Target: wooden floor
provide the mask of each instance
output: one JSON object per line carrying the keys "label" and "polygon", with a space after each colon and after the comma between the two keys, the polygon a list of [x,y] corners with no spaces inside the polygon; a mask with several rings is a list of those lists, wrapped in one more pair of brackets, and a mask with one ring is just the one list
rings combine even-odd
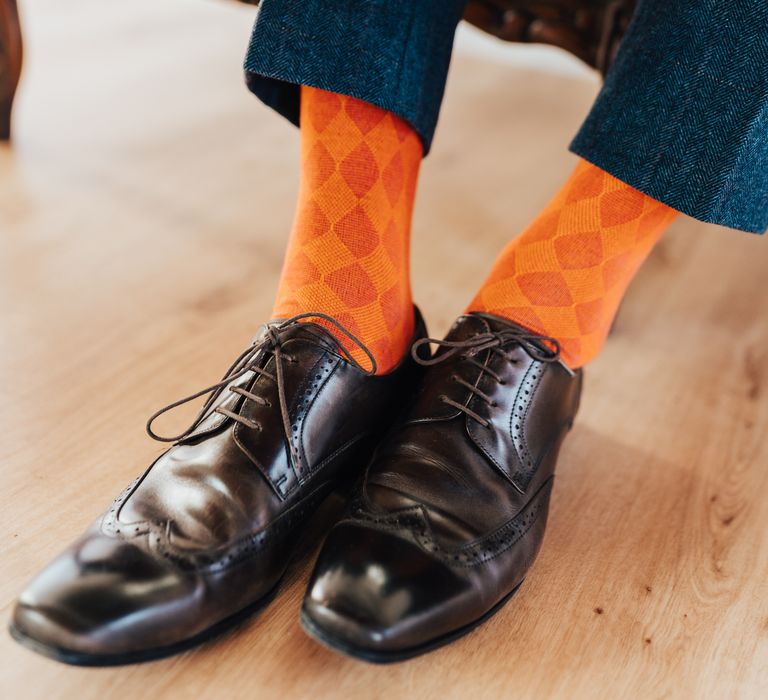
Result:
{"label": "wooden floor", "polygon": [[[240,69],[253,11],[233,4],[179,0],[104,3],[97,0],[26,0],[28,64],[19,104],[16,147],[0,150],[0,529],[3,544],[0,601],[4,621],[24,583],[79,532],[161,449],[143,434],[143,421],[155,408],[215,380],[268,313],[291,214],[296,185],[297,133],[245,92]],[[768,332],[768,241],[680,218],[635,281],[606,350],[587,372],[586,395],[577,424],[563,451],[544,549],[520,594],[487,625],[449,648],[399,666],[373,667],[338,657],[307,639],[296,620],[311,555],[293,569],[283,593],[264,613],[213,644],[174,659],[123,669],[83,670],[60,666],[0,638],[0,697],[5,698],[401,698],[759,698],[768,688]],[[414,287],[435,335],[443,332],[480,283],[497,251],[546,202],[575,162],[565,149],[597,90],[597,81],[490,62],[458,52],[434,152],[423,168],[414,232]]]}

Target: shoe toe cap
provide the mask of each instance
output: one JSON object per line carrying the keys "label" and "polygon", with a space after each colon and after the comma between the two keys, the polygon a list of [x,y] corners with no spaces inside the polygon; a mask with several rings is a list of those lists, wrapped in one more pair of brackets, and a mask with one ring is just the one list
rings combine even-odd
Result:
{"label": "shoe toe cap", "polygon": [[161,646],[174,642],[174,622],[196,596],[197,585],[194,579],[181,576],[168,562],[153,556],[138,544],[99,535],[84,538],[58,557],[35,578],[22,593],[15,607],[11,622],[11,633],[20,641],[47,655],[59,658],[79,655],[102,657],[127,653],[139,648]]}
{"label": "shoe toe cap", "polygon": [[421,647],[433,644],[443,636],[463,626],[476,610],[475,595],[467,578],[404,537],[357,524],[342,524],[333,529],[326,541],[312,576],[302,610],[302,621],[308,632],[325,644],[350,655],[373,660],[386,660],[387,656],[410,655]]}

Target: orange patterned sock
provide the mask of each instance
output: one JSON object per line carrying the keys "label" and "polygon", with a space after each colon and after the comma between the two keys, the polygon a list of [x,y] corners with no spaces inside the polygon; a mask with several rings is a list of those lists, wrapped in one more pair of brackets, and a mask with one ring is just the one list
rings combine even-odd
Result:
{"label": "orange patterned sock", "polygon": [[573,369],[584,365],[597,355],[607,335],[620,302],[631,280],[677,212],[620,181],[592,164],[582,161],[562,189],[532,224],[503,250],[486,281],[469,307],[468,311],[484,311],[507,318],[535,332],[556,338],[561,344],[563,361]]}
{"label": "orange patterned sock", "polygon": [[[404,120],[385,110],[353,98],[305,86],[301,90],[301,179],[298,205],[272,316],[286,317],[305,312],[322,312],[334,317],[362,341],[376,358],[378,374],[394,368],[406,352],[413,332],[414,320],[410,286],[409,253],[411,216],[422,151],[420,139]],[[365,357],[343,337],[338,337],[358,361]]]}

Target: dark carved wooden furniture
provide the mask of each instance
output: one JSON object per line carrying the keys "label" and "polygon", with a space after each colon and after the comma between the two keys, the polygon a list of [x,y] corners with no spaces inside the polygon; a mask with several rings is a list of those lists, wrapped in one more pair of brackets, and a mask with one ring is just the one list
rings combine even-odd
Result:
{"label": "dark carved wooden furniture", "polygon": [[10,136],[10,128],[12,105],[20,75],[22,59],[22,39],[17,9],[16,0],[0,0],[0,140],[7,140]]}
{"label": "dark carved wooden furniture", "polygon": [[637,0],[469,0],[464,16],[467,21],[504,40],[519,42],[544,43],[560,47],[570,52],[605,75],[615,56],[619,45],[633,14]]}
{"label": "dark carved wooden furniture", "polygon": [[[637,0],[468,0],[464,16],[467,21],[502,39],[517,42],[545,43],[561,47],[605,74],[613,59],[636,6]],[[21,70],[22,42],[16,0],[0,0],[0,139],[9,139],[12,103]],[[248,4],[257,5],[260,0],[240,0]]]}

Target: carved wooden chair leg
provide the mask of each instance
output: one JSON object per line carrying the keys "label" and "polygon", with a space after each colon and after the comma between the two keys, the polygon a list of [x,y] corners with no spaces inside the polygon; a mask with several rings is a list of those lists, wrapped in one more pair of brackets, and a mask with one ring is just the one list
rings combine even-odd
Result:
{"label": "carved wooden chair leg", "polygon": [[0,0],[0,140],[8,140],[10,136],[12,106],[20,76],[22,60],[22,37],[16,0]]}

